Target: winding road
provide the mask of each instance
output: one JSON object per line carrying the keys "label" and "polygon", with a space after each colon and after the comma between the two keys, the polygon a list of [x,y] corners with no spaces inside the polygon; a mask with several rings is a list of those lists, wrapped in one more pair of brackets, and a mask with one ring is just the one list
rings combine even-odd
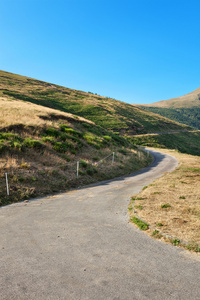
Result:
{"label": "winding road", "polygon": [[0,208],[0,300],[43,300],[56,299],[77,300],[126,300],[148,299],[200,300],[200,261],[198,256],[176,247],[154,240],[129,223],[127,209],[131,196],[140,192],[142,188],[165,173],[173,170],[179,164],[174,157],[156,152],[151,151],[155,158],[154,162],[148,167],[132,175],[108,181],[55,196],[47,197],[11,205]]}

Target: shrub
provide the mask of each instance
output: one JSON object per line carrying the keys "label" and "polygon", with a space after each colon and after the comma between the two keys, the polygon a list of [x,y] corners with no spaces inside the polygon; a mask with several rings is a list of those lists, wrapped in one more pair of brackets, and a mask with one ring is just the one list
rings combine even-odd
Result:
{"label": "shrub", "polygon": [[81,137],[84,135],[82,133],[71,128],[65,128],[65,132],[69,133],[69,134]]}
{"label": "shrub", "polygon": [[103,139],[109,142],[113,139],[109,136],[107,135],[106,135],[102,137],[105,138]]}
{"label": "shrub", "polygon": [[64,124],[61,124],[60,127],[61,131],[65,131],[66,128],[68,128],[68,125]]}
{"label": "shrub", "polygon": [[46,136],[48,137],[44,137],[43,136],[42,141],[52,143],[50,144],[54,144],[56,141],[54,137],[52,136]]}
{"label": "shrub", "polygon": [[51,127],[50,127],[46,129],[45,132],[48,136],[52,136],[57,137],[60,135],[60,131],[55,128]]}
{"label": "shrub", "polygon": [[43,147],[43,145],[40,141],[29,138],[28,138],[24,140],[23,145],[26,147],[31,148],[35,148],[39,149]]}
{"label": "shrub", "polygon": [[84,168],[85,168],[89,165],[88,164],[86,161],[82,160],[80,160],[80,165]]}
{"label": "shrub", "polygon": [[96,172],[97,174],[97,169],[93,167],[94,168],[91,168],[87,169],[87,174],[91,176],[95,174]]}
{"label": "shrub", "polygon": [[65,143],[60,142],[56,142],[53,147],[56,151],[63,153],[67,151],[68,149],[68,145]]}
{"label": "shrub", "polygon": [[118,151],[124,155],[127,155],[127,151],[124,149],[121,149]]}

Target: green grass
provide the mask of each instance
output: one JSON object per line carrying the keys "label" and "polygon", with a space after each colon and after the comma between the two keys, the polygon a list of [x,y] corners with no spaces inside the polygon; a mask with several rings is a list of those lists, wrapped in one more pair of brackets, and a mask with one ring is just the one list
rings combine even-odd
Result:
{"label": "green grass", "polygon": [[[177,130],[186,128],[184,126],[152,113],[129,104],[109,98],[71,89],[55,85],[53,89],[51,84],[22,76],[0,71],[0,78],[1,88],[0,95],[5,98],[25,101],[70,113],[89,119],[105,129],[122,134],[129,134],[153,132],[160,132],[168,130]],[[106,132],[102,135],[106,136]]]}
{"label": "green grass", "polygon": [[175,149],[180,152],[189,154],[194,155],[200,155],[200,132],[180,132],[180,133],[153,135],[136,136],[129,139],[133,142],[138,145],[144,146],[148,146],[158,148],[162,148]]}
{"label": "green grass", "polygon": [[132,222],[137,225],[140,229],[141,230],[143,230],[144,231],[149,229],[149,225],[136,217],[133,217],[129,220]]}
{"label": "green grass", "polygon": [[152,107],[146,107],[142,106],[142,108],[165,117],[177,122],[190,126],[196,129],[200,129],[200,117],[199,119],[200,111],[200,107],[184,108],[172,108]]}
{"label": "green grass", "polygon": [[170,208],[172,206],[169,204],[165,204],[161,205],[161,208]]}

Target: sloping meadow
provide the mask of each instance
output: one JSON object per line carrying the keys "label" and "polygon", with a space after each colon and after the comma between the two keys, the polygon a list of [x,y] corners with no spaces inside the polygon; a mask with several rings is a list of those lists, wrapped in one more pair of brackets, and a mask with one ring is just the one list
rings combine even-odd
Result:
{"label": "sloping meadow", "polygon": [[[1,114],[0,119],[1,123],[0,134],[0,205],[3,205],[39,196],[56,193],[84,185],[130,173],[147,165],[151,160],[145,153],[141,152],[139,160],[138,149],[124,138],[99,126],[97,126],[92,122],[85,119],[68,113],[64,113],[34,104],[13,100],[0,99]],[[6,184],[6,175],[8,180],[8,191]]]}

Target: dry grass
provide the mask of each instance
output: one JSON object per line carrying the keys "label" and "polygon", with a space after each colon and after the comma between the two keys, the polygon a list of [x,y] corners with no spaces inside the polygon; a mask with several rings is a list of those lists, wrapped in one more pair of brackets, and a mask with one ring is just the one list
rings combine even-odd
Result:
{"label": "dry grass", "polygon": [[[47,117],[50,115],[61,115],[59,116],[74,118],[74,115],[67,113],[62,112],[42,106],[31,103],[18,100],[9,100],[6,98],[0,97],[0,126],[1,128],[16,124],[22,124],[30,126],[42,126],[47,125],[45,126],[50,126],[54,125],[54,121],[49,120],[45,120],[41,117]],[[94,123],[81,117],[77,117],[78,120],[84,121],[88,123]]]}
{"label": "dry grass", "polygon": [[[137,214],[151,226],[155,228],[159,231],[172,236],[180,240],[186,241],[191,244],[197,243],[196,244],[200,245],[200,157],[179,153],[173,150],[168,150],[158,149],[162,152],[170,154],[176,157],[180,162],[178,167],[174,172],[165,174],[165,175],[151,184],[136,197],[140,199],[135,201],[135,210],[136,210]],[[147,230],[148,234],[152,234],[152,230]],[[142,207],[142,209],[136,208],[136,207]],[[133,213],[131,209],[131,216]]]}
{"label": "dry grass", "polygon": [[[98,129],[92,121],[89,121],[81,117],[20,100],[5,99],[1,96],[0,101],[0,132],[2,135],[1,145],[9,144],[9,140],[2,139],[4,134],[12,134],[24,140],[28,138],[42,143],[42,148],[25,147],[24,142],[20,142],[21,148],[11,146],[5,149],[1,147],[0,156],[0,206],[14,202],[38,196],[46,195],[68,190],[76,187],[127,174],[145,166],[150,162],[145,157],[139,161],[136,151],[132,149],[132,145],[127,142],[129,146],[127,153],[120,153],[124,148],[118,140],[111,138],[106,144],[103,137],[110,134],[103,129]],[[82,133],[79,137],[68,134],[65,141],[74,146],[73,151],[70,147],[61,152],[57,151],[51,143],[42,139],[45,138],[45,130],[50,128],[60,132],[60,127],[64,122],[70,130],[77,132]],[[79,178],[77,180],[76,165],[77,162],[82,160],[86,162],[87,167],[80,166]],[[5,177],[4,173],[8,173],[10,196],[6,195]],[[92,137],[99,142],[89,143],[84,137],[85,134]],[[95,162],[101,160],[111,153],[109,158],[94,166]],[[112,166],[112,151],[116,152],[115,162]],[[55,142],[61,145],[63,140],[55,138]],[[87,130],[93,129],[93,133]]]}

